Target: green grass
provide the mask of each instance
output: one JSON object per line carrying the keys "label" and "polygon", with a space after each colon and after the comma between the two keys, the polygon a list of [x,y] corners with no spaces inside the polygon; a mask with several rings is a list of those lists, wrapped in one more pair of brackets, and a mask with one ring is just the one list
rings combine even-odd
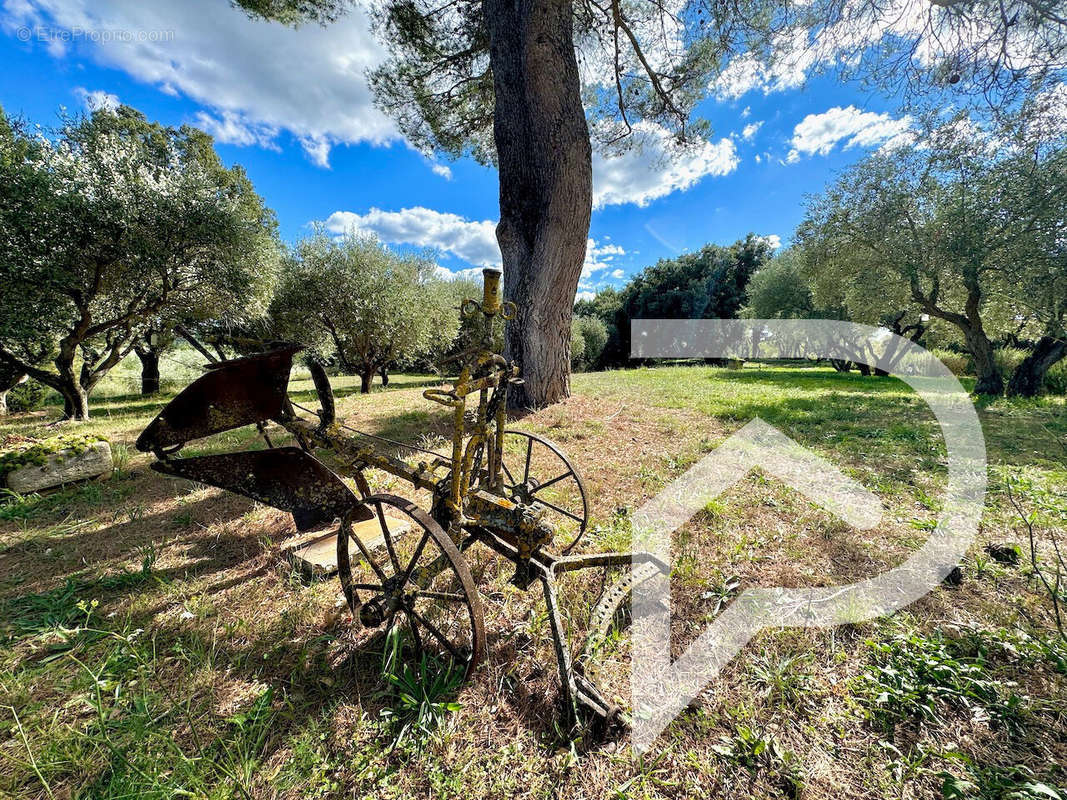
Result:
{"label": "green grass", "polygon": [[[1063,791],[1062,742],[1067,736],[1067,649],[1055,643],[1049,607],[1032,570],[1024,527],[1006,495],[1007,475],[1023,476],[1026,509],[1067,486],[1067,415],[1062,397],[990,402],[979,409],[992,469],[981,537],[964,560],[962,586],[941,588],[891,618],[829,630],[767,630],[753,640],[643,760],[633,760],[626,742],[584,751],[558,736],[553,660],[542,601],[509,585],[509,566],[475,547],[468,554],[482,593],[490,649],[487,663],[465,684],[430,662],[382,669],[383,643],[353,631],[333,582],[305,584],[280,560],[278,544],[292,533],[289,518],[251,502],[159,475],[132,446],[136,436],[180,384],[200,373],[192,360],[167,367],[163,397],[138,397],[135,365],[124,364],[93,397],[93,420],[63,428],[108,436],[123,462],[113,478],[40,494],[0,496],[0,796],[36,797],[648,797],[1054,797]],[[687,365],[574,375],[572,399],[521,419],[516,426],[562,443],[585,480],[593,516],[584,551],[628,548],[630,513],[747,421],[757,416],[826,457],[878,494],[886,509],[882,525],[861,534],[758,471],[715,500],[676,534],[672,595],[676,647],[684,647],[746,587],[848,583],[895,565],[924,541],[940,508],[945,454],[936,421],[908,386],[895,380],[837,373],[826,367],[748,365],[739,371]],[[448,431],[447,412],[420,398],[430,376],[395,376],[388,390],[359,397],[356,378],[335,379],[341,417],[374,434],[437,446]],[[625,635],[610,641],[597,679],[624,703],[628,681]],[[567,623],[580,629],[601,581],[567,578],[561,593]],[[263,445],[254,432],[243,429],[197,444],[189,452],[220,452]],[[0,433],[41,434],[58,414],[52,405],[43,413],[0,420]],[[987,543],[1018,544],[1024,555],[1017,567],[993,562],[981,549]],[[310,403],[311,382],[298,373],[291,388]],[[404,492],[403,486],[374,474],[375,489]],[[1059,524],[1044,513],[1038,531]]]}

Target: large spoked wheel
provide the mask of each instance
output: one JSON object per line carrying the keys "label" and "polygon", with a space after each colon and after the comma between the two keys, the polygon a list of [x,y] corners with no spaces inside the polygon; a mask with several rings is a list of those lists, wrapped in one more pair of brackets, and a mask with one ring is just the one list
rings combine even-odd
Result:
{"label": "large spoked wheel", "polygon": [[359,537],[348,519],[342,521],[337,540],[338,572],[344,595],[354,619],[367,628],[380,628],[387,632],[404,625],[416,657],[427,653],[462,670],[465,678],[475,669],[485,653],[483,610],[466,560],[446,533],[425,511],[404,498],[384,493],[363,497],[363,504],[373,512],[375,519],[360,523]]}
{"label": "large spoked wheel", "polygon": [[550,549],[565,555],[576,546],[584,534],[588,523],[588,502],[583,482],[568,458],[554,443],[531,433],[515,430],[505,430],[502,465],[505,488],[515,502],[527,504],[536,502],[547,508],[546,520],[555,526],[557,534]]}

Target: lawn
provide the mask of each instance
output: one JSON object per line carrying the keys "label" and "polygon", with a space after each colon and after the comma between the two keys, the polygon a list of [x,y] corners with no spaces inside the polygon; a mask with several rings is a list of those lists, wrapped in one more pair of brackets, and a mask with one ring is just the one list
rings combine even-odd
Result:
{"label": "lawn", "polygon": [[[110,437],[119,469],[110,479],[0,503],[0,796],[31,797],[611,797],[1060,797],[1067,782],[1067,649],[1053,635],[1051,605],[1029,566],[1026,531],[1004,488],[1011,475],[1024,479],[1017,500],[1033,511],[1042,491],[1067,492],[1067,412],[1063,398],[991,402],[978,409],[988,446],[990,485],[980,537],[962,565],[962,583],[943,586],[891,618],[829,630],[766,630],[753,640],[643,759],[634,759],[625,739],[588,746],[567,741],[556,728],[555,677],[543,603],[509,586],[507,564],[472,550],[472,569],[482,590],[489,647],[488,660],[468,682],[436,700],[442,723],[431,733],[398,735],[401,703],[380,676],[381,645],[353,635],[334,581],[306,584],[278,555],[292,531],[291,517],[250,501],[152,472],[132,443],[166,397],[142,400],[122,373],[93,404],[94,419],[77,427]],[[574,375],[572,398],[514,423],[560,443],[585,478],[592,518],[586,552],[628,546],[628,514],[755,416],[831,460],[878,495],[887,510],[878,528],[859,533],[757,470],[675,533],[672,584],[675,647],[684,648],[743,588],[830,585],[872,576],[899,563],[926,538],[938,510],[946,459],[936,421],[905,383],[812,367],[747,364],[744,370],[676,366]],[[405,375],[364,397],[349,378],[337,379],[340,416],[371,432],[435,448],[449,429],[445,410],[420,398],[431,378]],[[568,585],[562,596],[569,625],[579,631],[600,584],[592,578]],[[600,679],[621,701],[626,699],[625,640],[619,640],[602,665]],[[0,433],[43,434],[57,409],[0,420]],[[985,553],[985,544],[1020,544],[1021,564],[1001,564]],[[255,431],[238,431],[208,445],[213,451],[253,445]],[[1049,512],[1035,518],[1039,537],[1064,520]],[[168,392],[196,372],[170,368]],[[403,493],[399,483],[374,474],[375,489]],[[311,382],[298,375],[293,390],[311,399]]]}

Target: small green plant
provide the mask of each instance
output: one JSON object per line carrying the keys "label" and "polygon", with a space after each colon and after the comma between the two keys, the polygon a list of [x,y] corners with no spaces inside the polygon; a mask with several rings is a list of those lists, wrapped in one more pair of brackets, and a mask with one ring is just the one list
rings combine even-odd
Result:
{"label": "small green plant", "polygon": [[[1024,526],[1028,543],[1028,557],[1033,576],[1050,602],[1053,619],[1060,642],[1067,645],[1067,557],[1062,548],[1057,532],[1067,527],[1067,494],[1042,485],[1017,472],[1008,472],[1003,479],[1009,501]],[[1033,628],[1038,628],[1030,619]]]}
{"label": "small green plant", "polygon": [[710,616],[717,616],[725,605],[735,597],[741,585],[741,578],[737,576],[732,576],[713,583],[701,596],[702,600],[715,602],[715,604]]}
{"label": "small green plant", "polygon": [[712,750],[722,757],[746,769],[752,775],[762,770],[768,773],[788,797],[799,797],[803,786],[800,765],[794,753],[781,747],[777,739],[765,732],[741,723],[737,728],[733,736],[721,736],[718,744],[712,746]]}
{"label": "small green plant", "polygon": [[36,493],[22,495],[12,490],[5,488],[0,488],[0,520],[11,521],[28,519],[36,515],[42,497]]}
{"label": "small green plant", "polygon": [[945,771],[940,772],[942,797],[948,800],[1000,800],[1004,798],[1010,800],[1067,800],[1067,790],[1037,778],[1033,770],[1023,765],[1003,767],[992,765],[982,765],[966,754],[953,752],[945,754],[948,759],[961,765],[964,776]]}
{"label": "small green plant", "polygon": [[804,670],[804,666],[810,661],[810,655],[804,654],[780,657],[769,654],[761,654],[755,658],[751,670],[754,684],[759,688],[760,695],[781,706],[795,706],[803,701],[811,689],[811,675]]}
{"label": "small green plant", "polygon": [[946,724],[946,711],[968,713],[977,718],[985,718],[1015,734],[1022,728],[1024,711],[1029,699],[1009,690],[1016,685],[1009,681],[995,680],[989,673],[990,664],[982,650],[972,654],[964,652],[966,646],[937,632],[928,637],[919,633],[899,634],[884,642],[868,641],[875,654],[875,660],[860,677],[859,697],[882,728],[891,734],[897,723],[908,720]]}
{"label": "small green plant", "polygon": [[434,733],[444,722],[448,714],[459,710],[462,706],[453,699],[463,679],[463,669],[450,661],[444,662],[423,651],[414,663],[407,662],[402,658],[405,641],[402,628],[395,626],[387,633],[382,657],[381,674],[387,685],[385,695],[393,704],[381,711],[382,718],[393,727],[394,743],[399,743],[410,736],[418,741],[422,741]]}

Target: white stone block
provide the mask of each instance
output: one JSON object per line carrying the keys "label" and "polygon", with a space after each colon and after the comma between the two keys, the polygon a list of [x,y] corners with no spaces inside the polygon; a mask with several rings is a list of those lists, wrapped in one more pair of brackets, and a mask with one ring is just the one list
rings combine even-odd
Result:
{"label": "white stone block", "polygon": [[70,449],[51,454],[44,465],[26,465],[9,472],[6,477],[7,487],[13,491],[24,494],[110,473],[113,468],[112,456],[109,444],[105,441],[96,441],[79,454]]}

